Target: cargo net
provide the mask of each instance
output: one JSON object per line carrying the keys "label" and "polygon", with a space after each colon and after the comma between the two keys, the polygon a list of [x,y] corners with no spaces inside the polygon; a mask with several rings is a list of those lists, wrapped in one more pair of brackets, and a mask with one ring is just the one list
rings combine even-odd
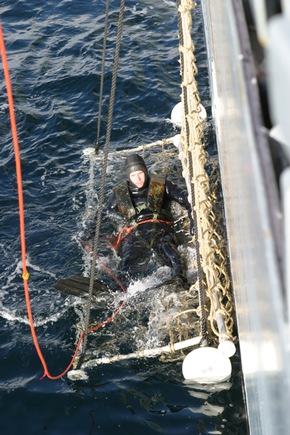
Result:
{"label": "cargo net", "polygon": [[[138,147],[134,149],[119,151],[121,153],[141,151],[145,153],[148,149],[160,145],[163,151],[155,157],[167,161],[176,155],[176,146],[179,150],[179,156],[182,166],[182,174],[185,180],[192,209],[192,218],[195,224],[194,235],[190,241],[193,252],[187,259],[186,269],[192,272],[193,277],[190,289],[176,293],[168,288],[154,291],[145,304],[144,311],[150,312],[146,326],[142,328],[143,320],[135,318],[143,309],[136,310],[136,306],[141,307],[144,302],[141,295],[138,301],[126,300],[125,315],[114,317],[111,327],[117,331],[103,329],[103,335],[107,333],[112,337],[118,337],[118,345],[108,338],[104,337],[105,352],[100,343],[95,343],[82,361],[82,369],[132,358],[160,356],[163,361],[173,361],[188,352],[188,348],[209,344],[217,345],[225,341],[236,342],[233,333],[235,324],[234,317],[234,303],[231,290],[231,282],[229,276],[225,229],[222,212],[220,179],[218,167],[209,159],[205,150],[204,119],[195,76],[197,71],[194,54],[195,49],[191,37],[192,23],[191,12],[193,5],[191,1],[182,0],[178,3],[180,67],[182,80],[181,89],[182,118],[181,135]],[[135,341],[133,349],[125,349],[124,343],[132,342],[132,336],[122,338],[120,331],[126,332],[126,320],[129,324],[132,331],[132,324],[141,326],[134,328]],[[174,150],[165,150],[165,146],[174,143]],[[189,222],[181,217],[186,228]],[[157,335],[151,340],[150,331]],[[90,334],[93,342],[95,334]]]}
{"label": "cargo net", "polygon": [[183,110],[181,136],[181,145],[179,151],[179,157],[182,163],[183,173],[189,194],[189,199],[193,207],[192,217],[195,222],[197,255],[199,262],[197,282],[195,286],[198,291],[204,291],[205,298],[204,303],[205,309],[207,333],[214,341],[219,342],[226,340],[234,341],[233,335],[234,323],[234,303],[231,291],[231,284],[228,269],[228,258],[225,246],[225,232],[221,214],[218,209],[219,179],[218,170],[208,176],[205,166],[209,167],[207,155],[205,148],[204,123],[196,79],[197,70],[194,53],[195,49],[191,36],[192,24],[191,9],[196,6],[189,0],[181,0],[178,4],[180,66],[182,81],[181,87],[182,91],[181,97]]}

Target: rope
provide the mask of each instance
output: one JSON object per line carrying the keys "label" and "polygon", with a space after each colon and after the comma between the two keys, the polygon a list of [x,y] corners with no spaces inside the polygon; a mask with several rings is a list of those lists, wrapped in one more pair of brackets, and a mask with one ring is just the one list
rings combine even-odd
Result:
{"label": "rope", "polygon": [[2,60],[8,100],[10,119],[12,135],[14,147],[14,152],[17,158],[15,162],[16,166],[16,171],[18,183],[17,185],[18,189],[18,197],[20,216],[20,224],[21,244],[22,256],[23,278],[28,278],[29,275],[26,268],[26,249],[25,236],[24,213],[24,208],[22,186],[22,181],[21,168],[19,147],[18,140],[16,124],[12,91],[9,72],[8,64],[4,42],[1,22],[0,25],[0,51],[2,56]]}
{"label": "rope", "polygon": [[104,155],[101,174],[101,178],[99,200],[97,213],[96,228],[94,242],[94,247],[91,271],[90,276],[89,294],[85,317],[85,334],[82,355],[84,357],[86,351],[88,331],[89,329],[91,305],[92,302],[93,288],[96,264],[99,238],[101,223],[106,177],[110,140],[113,117],[113,113],[115,96],[117,75],[121,40],[122,34],[123,20],[125,5],[125,0],[121,0],[117,35],[116,48],[114,56],[114,60],[112,80],[110,99],[109,104],[108,123],[107,125],[106,140],[104,148]]}
{"label": "rope", "polygon": [[[1,23],[0,24],[0,53],[1,53],[7,92],[9,110],[15,158],[18,195],[19,208],[20,228],[21,249],[22,257],[22,275],[24,286],[24,291],[29,323],[34,345],[44,370],[41,380],[46,376],[52,380],[56,380],[66,375],[73,365],[75,361],[83,339],[85,335],[85,331],[82,331],[78,340],[76,348],[72,358],[66,369],[60,374],[56,376],[52,376],[49,371],[38,341],[35,329],[31,305],[28,285],[29,273],[27,269],[26,256],[25,228],[24,217],[24,207],[22,183],[22,179],[21,162],[16,123],[13,98],[8,65]],[[111,322],[124,305],[124,300],[113,314],[99,325],[95,325],[88,328],[88,334],[102,327]],[[126,291],[120,282],[113,274],[109,268],[99,261],[99,262],[108,275],[110,275],[119,285],[124,293]]]}
{"label": "rope", "polygon": [[106,49],[107,39],[108,27],[109,5],[109,0],[107,0],[106,3],[105,19],[104,36],[104,40],[102,56],[101,81],[100,84],[99,109],[98,119],[97,136],[96,145],[95,149],[96,153],[98,153],[100,145],[100,128],[101,124],[102,106],[103,93],[104,83],[105,60],[106,56]]}
{"label": "rope", "polygon": [[5,47],[1,23],[0,24],[0,51],[2,56],[2,60],[6,85],[12,134],[14,149],[16,169],[16,173],[18,194],[20,229],[21,250],[22,256],[22,275],[24,286],[24,291],[29,323],[34,344],[35,347],[44,369],[44,373],[43,377],[46,376],[51,379],[58,379],[66,374],[72,366],[79,349],[82,340],[82,336],[80,337],[73,357],[67,369],[57,376],[53,376],[49,373],[45,359],[41,351],[34,326],[33,316],[32,313],[28,285],[29,273],[27,269],[26,258],[25,226],[24,217],[24,207],[22,183],[21,162],[20,154],[17,131],[14,107],[13,97],[10,79],[8,64]]}
{"label": "rope", "polygon": [[[193,181],[194,180],[193,165],[192,155],[189,152],[188,157],[188,162],[190,182],[189,184],[192,209],[192,216],[194,224],[194,228],[196,252],[198,275],[198,290],[201,324],[201,334],[204,345],[207,340],[207,333],[205,303],[205,295],[203,281],[204,273],[201,265],[201,261],[199,239],[199,231],[197,223],[196,203],[195,194],[195,189]],[[185,121],[184,126],[187,149],[190,145],[188,115],[188,106],[187,102],[188,98],[187,93],[187,87],[183,85],[182,88],[182,92],[184,112]],[[177,0],[178,18],[179,37],[180,45],[183,46],[183,29],[180,10],[179,12],[180,0]],[[182,51],[180,53],[180,68],[182,79],[182,84],[184,81],[184,59]]]}
{"label": "rope", "polygon": [[135,224],[131,226],[124,227],[119,231],[118,236],[116,242],[112,244],[113,248],[116,250],[118,247],[121,241],[131,233],[134,229],[140,225],[148,223],[164,223],[168,225],[172,225],[174,224],[170,221],[168,221],[160,219],[156,219],[152,218],[153,219],[148,219]]}
{"label": "rope", "polygon": [[[182,90],[182,100],[184,111],[181,134],[182,149],[179,155],[182,162],[184,176],[188,189],[194,196],[194,212],[196,216],[195,220],[197,225],[196,241],[199,254],[198,259],[198,275],[203,274],[207,301],[210,305],[208,318],[210,325],[208,332],[212,332],[220,342],[226,339],[234,340],[233,335],[233,320],[232,316],[234,304],[230,289],[230,281],[227,270],[227,253],[223,245],[223,241],[220,235],[221,229],[217,227],[222,221],[222,215],[219,219],[220,210],[215,194],[210,191],[213,180],[205,170],[207,159],[204,143],[204,123],[200,115],[201,111],[200,99],[195,77],[197,70],[194,54],[195,49],[191,37],[192,24],[191,11],[193,7],[193,0],[182,0],[177,3],[182,34],[179,47],[181,62]],[[205,293],[200,291],[200,308],[205,307]],[[202,329],[205,329],[205,310],[202,314]]]}

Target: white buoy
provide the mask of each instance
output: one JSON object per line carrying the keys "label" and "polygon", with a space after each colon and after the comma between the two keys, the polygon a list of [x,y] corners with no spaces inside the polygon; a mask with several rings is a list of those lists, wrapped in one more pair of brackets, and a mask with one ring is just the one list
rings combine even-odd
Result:
{"label": "white buoy", "polygon": [[181,128],[182,124],[182,117],[183,111],[182,106],[182,102],[179,102],[178,104],[173,107],[171,114],[171,119],[172,123],[176,125],[176,126]]}
{"label": "white buoy", "polygon": [[208,384],[223,382],[229,379],[232,372],[232,368],[230,360],[227,356],[223,355],[218,349],[210,347],[201,347],[194,350],[186,356],[183,362],[182,369],[183,375],[186,380],[191,380],[197,382],[197,383]]}
{"label": "white buoy", "polygon": [[228,340],[224,340],[223,342],[222,340],[218,346],[218,349],[224,356],[231,357],[235,354],[236,350],[235,344],[232,341]]}
{"label": "white buoy", "polygon": [[181,149],[182,144],[181,143],[181,135],[179,134],[175,136],[174,135],[173,142],[174,146],[178,148],[179,149]]}
{"label": "white buoy", "polygon": [[72,370],[67,373],[67,377],[71,380],[74,381],[83,380],[87,380],[89,379],[85,371],[80,369],[78,370]]}
{"label": "white buoy", "polygon": [[[171,119],[172,123],[176,125],[177,127],[181,128],[182,124],[183,110],[182,102],[177,103],[172,110],[171,115]],[[201,104],[199,104],[200,111],[199,114],[200,118],[205,121],[207,118],[207,114],[205,109],[203,105]]]}

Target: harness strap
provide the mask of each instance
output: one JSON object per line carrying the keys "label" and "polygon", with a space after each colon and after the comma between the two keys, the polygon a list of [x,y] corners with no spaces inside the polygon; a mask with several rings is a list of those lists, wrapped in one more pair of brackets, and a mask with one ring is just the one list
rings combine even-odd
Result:
{"label": "harness strap", "polygon": [[140,225],[147,223],[164,223],[168,225],[172,225],[174,224],[170,221],[152,218],[153,219],[149,219],[133,224],[135,225],[122,227],[118,234],[117,241],[113,244],[112,245],[115,250],[117,249],[121,241],[129,235],[134,229]]}
{"label": "harness strap", "polygon": [[161,213],[165,192],[165,177],[155,175],[150,178],[150,181],[146,200],[144,199],[145,203],[138,204],[135,206],[133,205],[127,181],[122,182],[113,188],[116,198],[118,207],[120,214],[124,216],[128,220],[132,219],[135,215],[141,213],[141,211],[147,209],[157,213]]}

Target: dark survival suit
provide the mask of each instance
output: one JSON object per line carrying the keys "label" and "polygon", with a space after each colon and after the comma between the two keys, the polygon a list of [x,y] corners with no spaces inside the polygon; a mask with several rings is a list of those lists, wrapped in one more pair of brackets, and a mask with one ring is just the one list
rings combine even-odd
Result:
{"label": "dark survival suit", "polygon": [[[155,175],[150,177],[143,158],[137,154],[133,154],[126,159],[125,164],[127,179],[115,187],[109,201],[108,210],[119,212],[125,218],[127,226],[119,233],[118,241],[115,247],[121,259],[119,266],[121,274],[121,280],[129,276],[137,276],[144,271],[154,252],[162,261],[164,265],[171,267],[171,276],[186,282],[183,272],[172,225],[173,219],[170,210],[170,201],[175,201],[186,208],[190,217],[190,207],[186,192],[170,181]],[[130,179],[130,174],[136,171],[144,171],[145,179],[143,186],[139,189]]]}

